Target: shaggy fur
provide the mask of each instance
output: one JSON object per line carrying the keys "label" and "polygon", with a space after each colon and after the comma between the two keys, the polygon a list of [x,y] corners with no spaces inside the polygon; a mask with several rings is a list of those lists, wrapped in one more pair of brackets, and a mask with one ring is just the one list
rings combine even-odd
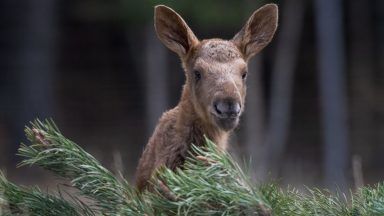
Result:
{"label": "shaggy fur", "polygon": [[[155,27],[158,36],[165,46],[179,55],[186,75],[186,81],[179,104],[174,108],[164,113],[160,119],[155,130],[146,147],[139,162],[136,175],[136,184],[140,191],[148,187],[148,182],[157,167],[165,166],[173,170],[182,165],[191,144],[204,145],[204,134],[222,149],[226,149],[229,134],[237,125],[241,114],[244,108],[244,101],[246,93],[245,79],[247,71],[247,63],[249,58],[264,48],[271,40],[277,27],[277,5],[269,4],[254,12],[240,32],[232,40],[212,39],[199,41],[181,17],[173,10],[165,6],[156,6],[155,11]],[[214,105],[217,100],[229,100],[240,105],[241,110],[235,118],[222,118]]]}

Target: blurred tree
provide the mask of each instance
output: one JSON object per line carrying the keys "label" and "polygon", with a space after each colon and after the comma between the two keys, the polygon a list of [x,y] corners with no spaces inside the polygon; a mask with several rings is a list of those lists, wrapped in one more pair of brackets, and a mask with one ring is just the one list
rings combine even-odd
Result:
{"label": "blurred tree", "polygon": [[113,21],[118,22],[122,21],[131,25],[141,25],[146,24],[153,19],[153,9],[155,5],[162,4],[169,6],[178,12],[184,17],[187,17],[201,28],[230,28],[239,27],[239,23],[244,22],[244,14],[250,14],[259,6],[266,2],[265,0],[255,1],[250,1],[246,4],[242,4],[237,1],[227,0],[217,0],[207,1],[203,0],[185,1],[161,0],[148,0],[140,1],[118,0],[105,1],[103,0],[85,0],[83,1],[76,1],[74,13],[78,16],[85,20]]}
{"label": "blurred tree", "polygon": [[299,48],[299,44],[301,37],[302,27],[304,23],[304,15],[306,2],[301,0],[290,0],[285,2],[284,7],[282,7],[281,26],[277,38],[276,56],[273,67],[271,85],[271,95],[270,110],[266,142],[266,152],[264,155],[265,159],[263,161],[264,173],[271,172],[273,177],[277,177],[280,168],[282,163],[282,158],[288,138],[290,128],[291,103],[293,92],[294,76]]}
{"label": "blurred tree", "polygon": [[10,137],[12,132],[8,126],[11,117],[14,112],[14,108],[12,102],[11,104],[12,98],[17,98],[17,93],[14,88],[15,84],[15,73],[12,73],[15,66],[14,60],[17,56],[15,51],[16,43],[11,39],[16,37],[15,25],[17,24],[17,19],[12,14],[16,12],[8,9],[15,7],[15,2],[11,0],[0,1],[0,29],[1,33],[0,42],[0,69],[1,73],[0,80],[0,144],[0,150],[3,154],[2,160],[0,162],[0,166],[6,166],[14,156],[9,150],[9,144],[13,137]]}
{"label": "blurred tree", "polygon": [[143,85],[145,86],[146,96],[146,117],[147,121],[146,128],[148,137],[151,135],[159,119],[163,112],[167,110],[169,104],[167,88],[168,84],[167,62],[167,52],[165,46],[157,39],[156,34],[152,25],[147,25],[145,33],[145,77]]}
{"label": "blurred tree", "polygon": [[[37,116],[44,117],[48,117],[52,115],[54,108],[54,100],[55,54],[53,51],[55,48],[57,12],[56,11],[57,1],[53,0],[34,0],[32,1],[27,1],[22,4],[18,2],[6,1],[7,6],[4,11],[7,15],[7,19],[11,21],[9,28],[8,37],[5,37],[9,46],[2,51],[10,53],[10,61],[6,62],[7,66],[9,87],[8,92],[9,113],[12,118],[10,122],[12,130],[13,140],[22,140],[23,135],[20,130],[26,122]],[[12,156],[18,148],[17,142],[12,142]]]}
{"label": "blurred tree", "polygon": [[246,151],[244,153],[252,159],[251,167],[255,168],[251,174],[253,178],[262,179],[264,178],[259,171],[260,167],[263,150],[265,147],[264,143],[265,135],[265,100],[263,90],[264,85],[262,81],[262,74],[264,70],[263,65],[263,54],[259,54],[251,60],[248,65],[248,70],[249,74],[247,80],[247,93],[246,108],[244,114],[242,118],[244,129],[240,132],[243,132],[240,140]]}
{"label": "blurred tree", "polygon": [[[247,90],[246,109],[242,121],[244,121],[244,128],[241,132],[239,140],[245,151],[244,154],[252,160],[250,166],[254,168],[252,173],[250,173],[252,178],[257,179],[262,179],[261,173],[259,173],[259,166],[261,161],[263,150],[265,147],[264,143],[265,135],[265,116],[266,112],[265,107],[265,100],[264,89],[265,85],[263,82],[263,74],[265,70],[263,66],[264,61],[263,55],[261,52],[252,58],[248,64],[248,68],[249,74],[247,80]],[[255,1],[249,0],[244,0],[242,6],[244,10],[243,17],[244,21],[250,15],[247,8],[253,8],[255,10],[262,5],[255,7]],[[239,23],[238,28],[242,25]]]}
{"label": "blurred tree", "polygon": [[324,135],[324,168],[325,183],[329,188],[336,189],[337,186],[342,191],[346,191],[347,185],[347,174],[349,149],[348,148],[348,140],[347,117],[345,79],[345,69],[343,27],[342,16],[343,18],[343,10],[341,0],[316,0],[314,6],[315,6],[316,24],[317,44],[319,61],[318,62],[319,82],[321,99],[323,131]]}
{"label": "blurred tree", "polygon": [[350,52],[349,69],[350,73],[351,105],[351,143],[355,148],[356,154],[361,154],[364,159],[367,158],[372,157],[373,146],[376,141],[376,135],[374,118],[375,86],[373,82],[374,78],[374,61],[373,38],[372,5],[363,0],[354,0],[349,3],[349,20]]}
{"label": "blurred tree", "polygon": [[375,47],[377,51],[377,70],[376,68],[378,78],[375,83],[377,87],[375,108],[376,108],[375,117],[377,121],[378,129],[378,151],[376,151],[377,156],[378,160],[375,161],[379,162],[376,164],[381,167],[382,171],[384,168],[384,164],[381,156],[384,149],[384,100],[384,40],[384,1],[380,0],[376,0],[375,5],[375,14],[378,19],[376,31],[376,42]]}
{"label": "blurred tree", "polygon": [[23,20],[23,30],[19,39],[19,47],[20,55],[18,67],[19,76],[20,98],[21,102],[20,107],[21,111],[20,115],[21,117],[20,126],[34,117],[38,116],[45,117],[52,115],[54,100],[54,90],[55,64],[55,42],[57,35],[56,20],[56,11],[57,1],[53,0],[33,0],[26,3],[27,11]]}

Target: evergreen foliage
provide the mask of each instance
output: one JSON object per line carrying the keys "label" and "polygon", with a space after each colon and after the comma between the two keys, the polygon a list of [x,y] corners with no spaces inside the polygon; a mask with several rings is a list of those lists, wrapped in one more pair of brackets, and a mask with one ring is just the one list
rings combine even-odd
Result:
{"label": "evergreen foliage", "polygon": [[251,183],[238,165],[228,154],[217,149],[212,141],[206,140],[206,146],[201,148],[193,147],[182,169],[178,169],[174,172],[164,167],[158,170],[151,180],[153,190],[138,194],[134,188],[124,180],[120,180],[104,167],[93,157],[73,142],[63,136],[52,121],[41,122],[37,120],[24,130],[31,145],[22,144],[19,150],[19,155],[25,158],[19,165],[37,165],[51,171],[56,175],[71,181],[71,186],[77,189],[77,193],[63,197],[60,189],[56,194],[45,193],[35,186],[30,188],[18,186],[8,181],[2,173],[0,177],[0,215],[7,215],[176,215],[304,215],[343,215],[347,216],[362,215],[384,215],[384,184],[380,183],[373,187],[365,187],[352,194],[350,200],[343,195],[334,195],[329,192],[316,189],[308,189],[308,193],[301,193],[294,189],[281,189],[274,184],[256,186]]}
{"label": "evergreen foliage", "polygon": [[[84,0],[79,2],[75,2],[73,5],[74,14],[80,19],[88,21],[105,21],[128,24],[135,26],[141,26],[152,22],[153,18],[153,8],[157,5],[167,5],[180,13],[193,27],[194,23],[201,27],[209,29],[213,26],[216,28],[221,27],[239,30],[239,25],[246,21],[245,19],[257,8],[268,2],[263,0],[259,1],[240,2],[229,0],[215,0],[207,1],[203,0],[185,1],[159,0],[135,1],[115,0],[117,1],[89,0]],[[273,1],[278,4],[280,1]]]}

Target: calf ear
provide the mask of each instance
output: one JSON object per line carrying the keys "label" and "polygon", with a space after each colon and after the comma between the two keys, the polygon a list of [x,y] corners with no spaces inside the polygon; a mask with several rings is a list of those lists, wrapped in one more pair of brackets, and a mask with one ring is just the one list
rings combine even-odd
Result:
{"label": "calf ear", "polygon": [[175,11],[170,8],[163,5],[159,5],[155,7],[155,12],[154,17],[156,33],[157,33],[158,37],[166,47],[175,52],[181,57],[185,56],[191,48],[194,45],[198,43],[198,40],[194,34],[185,22],[180,15],[178,15]]}
{"label": "calf ear", "polygon": [[255,11],[248,20],[242,29],[236,34],[232,40],[238,47],[241,51],[246,59],[248,59],[254,55],[262,50],[265,46],[269,44],[273,37],[277,27],[278,23],[278,8],[276,4],[267,4]]}

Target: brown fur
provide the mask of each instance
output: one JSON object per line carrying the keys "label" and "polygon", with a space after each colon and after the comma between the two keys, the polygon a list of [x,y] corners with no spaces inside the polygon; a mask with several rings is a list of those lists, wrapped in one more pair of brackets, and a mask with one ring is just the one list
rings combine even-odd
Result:
{"label": "brown fur", "polygon": [[[277,5],[269,4],[254,12],[243,28],[232,40],[212,39],[199,41],[181,17],[171,9],[165,6],[156,6],[155,11],[155,26],[159,39],[171,50],[175,52],[180,56],[186,76],[186,81],[179,104],[174,108],[164,113],[160,119],[154,132],[147,145],[139,162],[136,175],[136,183],[139,190],[143,190],[148,185],[148,181],[156,168],[163,166],[174,169],[182,165],[191,144],[204,145],[204,135],[216,143],[219,148],[226,149],[228,136],[231,131],[238,123],[239,117],[244,108],[244,102],[246,91],[244,75],[247,71],[247,63],[249,58],[264,48],[271,40],[277,27]],[[219,100],[230,100],[239,105],[241,109],[236,118],[228,118],[224,119],[218,116],[217,108],[212,104]]]}

